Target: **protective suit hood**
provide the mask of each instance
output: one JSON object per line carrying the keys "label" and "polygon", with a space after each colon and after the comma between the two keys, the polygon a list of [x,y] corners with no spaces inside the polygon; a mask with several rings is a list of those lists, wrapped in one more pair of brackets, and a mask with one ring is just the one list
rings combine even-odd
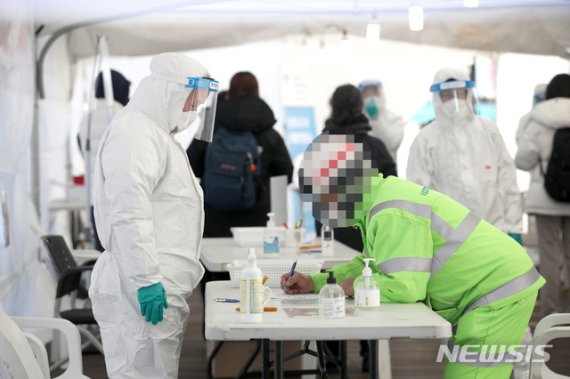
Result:
{"label": "protective suit hood", "polygon": [[[439,92],[434,92],[432,95],[432,100],[438,124],[444,127],[452,127],[455,123],[453,119],[444,111],[444,104],[441,99]],[[447,80],[452,79],[466,81],[470,79],[467,73],[463,71],[451,68],[445,68],[438,71],[435,75],[433,84],[446,82]],[[473,107],[473,94],[471,90],[469,90],[466,100],[466,105],[468,108],[470,115],[465,121],[472,121],[475,115]]]}
{"label": "protective suit hood", "polygon": [[183,54],[175,53],[163,53],[152,58],[150,65],[151,74],[142,80],[129,102],[128,107],[134,107],[157,123],[162,129],[169,133],[176,128],[189,92],[183,83],[186,77],[203,77],[208,76],[208,72],[202,64]]}

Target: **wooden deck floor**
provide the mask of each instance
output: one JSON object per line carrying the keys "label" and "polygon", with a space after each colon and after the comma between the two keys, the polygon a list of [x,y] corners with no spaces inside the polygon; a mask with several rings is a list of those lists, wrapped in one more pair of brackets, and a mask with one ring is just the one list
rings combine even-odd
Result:
{"label": "wooden deck floor", "polygon": [[[395,339],[391,341],[392,372],[395,379],[413,379],[420,378],[431,379],[442,378],[442,365],[435,362],[438,348],[438,341],[426,340]],[[206,343],[202,334],[203,306],[201,294],[197,290],[194,295],[190,298],[191,318],[188,326],[180,362],[179,378],[200,379],[207,379]],[[555,341],[555,345],[553,349],[550,367],[561,374],[570,375],[570,340]],[[102,379],[107,378],[105,373],[104,360],[102,356],[97,354],[84,355],[84,374],[93,379]],[[354,379],[365,379],[369,377],[360,371],[361,361],[359,354],[359,343],[352,340],[349,344],[349,378]],[[329,375],[329,378],[337,378],[337,375]]]}

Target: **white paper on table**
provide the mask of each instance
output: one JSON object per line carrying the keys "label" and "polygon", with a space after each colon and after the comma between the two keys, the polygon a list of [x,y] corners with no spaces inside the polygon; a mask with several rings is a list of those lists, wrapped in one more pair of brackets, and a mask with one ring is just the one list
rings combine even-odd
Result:
{"label": "white paper on table", "polygon": [[[297,317],[319,317],[319,309],[314,307],[310,308],[283,308],[284,312],[286,313],[288,317],[292,318]],[[355,315],[355,309],[346,307],[345,312],[346,310],[346,316],[350,317]]]}

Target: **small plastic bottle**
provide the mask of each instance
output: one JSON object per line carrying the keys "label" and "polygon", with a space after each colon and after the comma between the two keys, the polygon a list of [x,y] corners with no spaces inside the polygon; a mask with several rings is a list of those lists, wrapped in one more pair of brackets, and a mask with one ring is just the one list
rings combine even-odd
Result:
{"label": "small plastic bottle", "polygon": [[331,271],[327,280],[327,284],[319,291],[319,313],[321,317],[328,318],[336,318],[345,317],[345,294],[341,287],[336,283],[336,279],[333,272]]}
{"label": "small plastic bottle", "polygon": [[365,266],[362,272],[362,275],[355,280],[353,285],[354,291],[355,306],[358,308],[374,308],[380,306],[380,287],[376,280],[372,275],[372,271],[369,267],[369,262],[375,260],[372,258],[364,258]]}
{"label": "small plastic bottle", "polygon": [[274,219],[274,213],[267,213],[268,219],[264,232],[263,237],[263,243],[264,253],[267,254],[280,253],[279,229],[276,227]]}
{"label": "small plastic bottle", "polygon": [[249,323],[257,323],[262,322],[263,310],[263,292],[264,292],[262,280],[263,280],[263,274],[256,264],[256,256],[254,248],[250,248],[247,261],[247,266],[241,271],[240,280],[240,288],[241,292],[240,301],[240,318],[242,322]]}
{"label": "small plastic bottle", "polygon": [[322,256],[334,256],[334,230],[328,226],[323,224],[321,230],[321,242]]}

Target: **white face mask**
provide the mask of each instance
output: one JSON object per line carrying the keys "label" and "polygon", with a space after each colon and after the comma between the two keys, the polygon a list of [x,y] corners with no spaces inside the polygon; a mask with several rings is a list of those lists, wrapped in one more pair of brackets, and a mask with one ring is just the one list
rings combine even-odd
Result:
{"label": "white face mask", "polygon": [[178,132],[180,132],[187,128],[197,119],[198,115],[196,111],[188,111],[186,112],[181,112],[181,114],[178,119],[176,125]]}
{"label": "white face mask", "polygon": [[466,100],[462,99],[458,99],[457,102],[450,100],[442,104],[442,109],[443,113],[456,122],[462,121],[466,119],[471,115],[471,111]]}

